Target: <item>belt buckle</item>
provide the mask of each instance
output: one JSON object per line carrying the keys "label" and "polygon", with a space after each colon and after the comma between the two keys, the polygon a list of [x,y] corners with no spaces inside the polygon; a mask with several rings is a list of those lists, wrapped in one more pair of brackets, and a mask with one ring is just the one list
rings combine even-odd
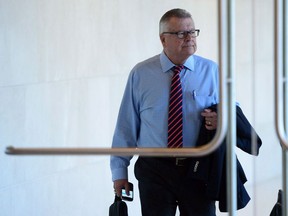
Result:
{"label": "belt buckle", "polygon": [[181,166],[181,167],[185,165],[184,162],[186,159],[187,158],[176,158],[175,165],[177,166]]}

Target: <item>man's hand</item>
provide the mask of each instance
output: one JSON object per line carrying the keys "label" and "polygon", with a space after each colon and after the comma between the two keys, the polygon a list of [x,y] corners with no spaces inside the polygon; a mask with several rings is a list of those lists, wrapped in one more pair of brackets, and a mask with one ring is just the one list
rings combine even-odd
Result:
{"label": "man's hand", "polygon": [[205,119],[205,125],[206,129],[211,130],[215,130],[217,127],[217,114],[216,112],[212,112],[212,110],[208,109],[204,109],[203,113],[202,111],[201,113],[201,117],[202,115]]}
{"label": "man's hand", "polygon": [[129,186],[128,179],[118,179],[120,180],[115,180],[114,183],[114,190],[118,197],[122,197],[121,192],[122,188],[125,188],[126,194],[129,195]]}

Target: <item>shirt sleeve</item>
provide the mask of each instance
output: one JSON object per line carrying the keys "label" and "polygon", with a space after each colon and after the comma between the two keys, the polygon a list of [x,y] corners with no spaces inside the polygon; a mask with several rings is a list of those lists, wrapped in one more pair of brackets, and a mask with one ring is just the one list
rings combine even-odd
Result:
{"label": "shirt sleeve", "polygon": [[[120,107],[117,121],[112,143],[112,148],[136,148],[137,144],[138,135],[139,127],[139,114],[137,102],[134,96],[135,92],[135,88],[133,85],[133,79],[134,75],[133,70],[129,76]],[[118,179],[128,179],[128,173],[127,169],[130,164],[130,161],[133,156],[110,156],[110,166],[112,174],[112,180],[114,181]]]}

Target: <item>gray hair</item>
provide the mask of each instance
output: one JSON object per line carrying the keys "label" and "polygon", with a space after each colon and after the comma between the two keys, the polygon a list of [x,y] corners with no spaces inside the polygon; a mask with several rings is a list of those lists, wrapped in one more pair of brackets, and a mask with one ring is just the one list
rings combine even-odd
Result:
{"label": "gray hair", "polygon": [[159,34],[161,34],[163,33],[166,26],[166,25],[172,17],[181,18],[192,18],[191,14],[187,11],[183,9],[178,8],[167,11],[161,18],[159,24]]}

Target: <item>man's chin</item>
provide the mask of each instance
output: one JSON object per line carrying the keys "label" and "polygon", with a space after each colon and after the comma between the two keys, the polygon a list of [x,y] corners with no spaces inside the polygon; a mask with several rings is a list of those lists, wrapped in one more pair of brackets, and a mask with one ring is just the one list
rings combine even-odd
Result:
{"label": "man's chin", "polygon": [[182,48],[182,49],[187,51],[188,52],[193,54],[196,50],[196,47],[194,46],[185,46],[183,47]]}
{"label": "man's chin", "polygon": [[190,47],[189,49],[186,49],[186,52],[188,56],[194,55],[193,54],[197,51],[195,49]]}

